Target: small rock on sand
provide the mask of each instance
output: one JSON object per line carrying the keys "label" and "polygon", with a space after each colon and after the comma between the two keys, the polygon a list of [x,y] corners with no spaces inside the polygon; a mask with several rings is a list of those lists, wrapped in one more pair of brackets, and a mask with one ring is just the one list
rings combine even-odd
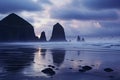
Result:
{"label": "small rock on sand", "polygon": [[83,66],[82,69],[87,71],[92,69],[92,67],[88,66]]}
{"label": "small rock on sand", "polygon": [[54,69],[48,68],[45,69],[40,72],[42,72],[48,75],[48,76],[52,76],[55,75],[55,71],[52,70]]}
{"label": "small rock on sand", "polygon": [[52,65],[48,65],[48,67],[53,68],[54,68],[56,67]]}
{"label": "small rock on sand", "polygon": [[88,71],[92,69],[92,67],[88,66],[83,66],[82,69],[79,69],[79,72],[84,72]]}
{"label": "small rock on sand", "polygon": [[107,72],[113,72],[114,70],[110,68],[105,68],[104,71]]}

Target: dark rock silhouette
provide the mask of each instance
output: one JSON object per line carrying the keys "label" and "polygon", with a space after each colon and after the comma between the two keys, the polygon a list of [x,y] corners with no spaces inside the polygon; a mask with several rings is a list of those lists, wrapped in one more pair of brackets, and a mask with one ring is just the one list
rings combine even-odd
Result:
{"label": "dark rock silhouette", "polygon": [[104,71],[107,72],[113,72],[114,70],[110,68],[105,68]]}
{"label": "dark rock silhouette", "polygon": [[92,69],[92,67],[88,66],[83,66],[82,69],[79,69],[79,72],[84,72],[88,71]]}
{"label": "dark rock silhouette", "polygon": [[48,65],[49,68],[54,68],[56,67],[52,65]]}
{"label": "dark rock silhouette", "polygon": [[83,39],[82,37],[81,41],[85,41],[84,37]]}
{"label": "dark rock silhouette", "polygon": [[48,75],[48,76],[52,76],[55,75],[55,71],[52,70],[54,69],[48,68],[45,69],[40,72],[42,72]]}
{"label": "dark rock silhouette", "polygon": [[47,42],[46,37],[44,30],[41,34],[40,41],[42,42],[46,42],[46,40]]}
{"label": "dark rock silhouette", "polygon": [[52,35],[50,41],[66,41],[66,39],[64,29],[59,23],[58,23],[54,25],[53,28]]}
{"label": "dark rock silhouette", "polygon": [[77,39],[77,41],[80,42],[81,41],[85,41],[85,40],[82,36],[82,39],[78,34]]}
{"label": "dark rock silhouette", "polygon": [[82,40],[81,39],[80,36],[77,36],[77,40],[78,42]]}
{"label": "dark rock silhouette", "polygon": [[81,68],[87,71],[92,69],[92,67],[88,66],[84,66]]}
{"label": "dark rock silhouette", "polygon": [[0,21],[0,41],[6,41],[4,42],[9,41],[34,41],[38,39],[35,35],[34,30],[32,25],[17,15],[13,13],[9,15]]}

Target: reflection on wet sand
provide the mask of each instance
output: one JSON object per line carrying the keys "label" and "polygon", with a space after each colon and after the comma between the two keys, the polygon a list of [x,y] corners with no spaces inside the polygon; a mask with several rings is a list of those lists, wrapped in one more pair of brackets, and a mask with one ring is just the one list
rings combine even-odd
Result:
{"label": "reflection on wet sand", "polygon": [[64,62],[65,54],[65,50],[51,50],[52,54],[51,52],[52,56],[54,65],[58,66],[58,67]]}
{"label": "reflection on wet sand", "polygon": [[50,50],[44,49],[38,49],[40,50],[35,53],[34,62],[36,63],[33,64],[34,68],[35,71],[39,71],[37,69],[41,70],[42,69],[47,67],[51,65],[58,67],[60,67],[60,65],[64,62],[65,54],[65,50],[55,50],[57,49],[53,50],[55,49]]}
{"label": "reflection on wet sand", "polygon": [[15,49],[2,49],[2,51],[0,53],[0,63],[4,69],[5,71],[12,72],[17,72],[24,68],[24,67],[29,66],[32,61],[33,61],[34,55],[33,53],[37,51],[37,49],[29,48],[15,48],[17,49],[13,48]]}
{"label": "reflection on wet sand", "polygon": [[44,60],[45,58],[45,57],[47,49],[40,49],[41,56],[42,56]]}
{"label": "reflection on wet sand", "polygon": [[[19,46],[15,46],[17,47],[1,48],[0,49],[0,80],[40,80],[42,77],[42,80],[52,80],[49,78],[45,78],[49,76],[47,76],[43,73],[40,71],[50,68],[54,71],[55,71],[55,76],[53,80],[55,80],[59,78],[61,78],[61,80],[65,80],[69,78],[68,76],[72,77],[68,80],[72,80],[75,78],[81,78],[86,80],[90,80],[88,79],[91,78],[91,80],[93,80],[94,77],[98,77],[95,79],[98,80],[110,80],[106,78],[103,78],[107,76],[113,76],[111,77],[117,76],[113,74],[115,73],[118,74],[119,72],[120,71],[116,68],[119,67],[119,63],[118,62],[120,61],[119,54],[114,54],[110,51],[102,52],[103,53],[96,51],[97,52],[93,51],[73,50],[69,50],[51,49],[33,48],[27,48]],[[105,73],[104,69],[106,68],[107,69],[112,69],[113,71],[109,73]],[[82,75],[83,70],[87,70]],[[102,57],[104,56],[108,57],[106,58]],[[20,79],[18,79],[16,78],[20,77]],[[50,69],[49,69],[47,73],[48,73]],[[114,60],[110,60],[113,59],[114,57]],[[91,66],[91,70],[90,68]],[[92,75],[92,79],[91,77]],[[102,75],[103,77],[101,77]],[[95,72],[97,73],[94,73]],[[96,75],[98,76],[95,76]],[[84,76],[86,77],[83,77]],[[87,78],[88,77],[90,78]],[[99,79],[98,78],[99,76]]]}

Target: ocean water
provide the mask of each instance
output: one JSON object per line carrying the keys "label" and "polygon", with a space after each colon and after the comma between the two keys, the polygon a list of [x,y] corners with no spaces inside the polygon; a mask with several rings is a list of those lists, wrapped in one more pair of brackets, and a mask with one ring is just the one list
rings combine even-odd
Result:
{"label": "ocean water", "polygon": [[[109,40],[103,39],[105,40],[94,40],[82,42],[74,42],[76,41],[70,42],[49,42],[41,43],[37,42],[21,43],[16,42],[12,43],[0,43],[0,80],[120,80],[120,43],[119,39],[107,39]],[[45,74],[40,71],[44,70],[42,69],[49,68],[49,64],[50,65],[54,66],[54,68],[51,68],[55,71],[55,75],[51,76]],[[84,72],[80,72],[79,69],[80,69],[84,66],[88,66],[92,67],[92,69],[88,71]],[[110,68],[114,70],[111,72],[105,72],[104,70],[106,68]]]}

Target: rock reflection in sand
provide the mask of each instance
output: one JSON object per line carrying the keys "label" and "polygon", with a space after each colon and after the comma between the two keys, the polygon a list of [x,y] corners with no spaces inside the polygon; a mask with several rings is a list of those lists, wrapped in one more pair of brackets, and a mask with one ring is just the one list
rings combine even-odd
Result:
{"label": "rock reflection in sand", "polygon": [[[0,79],[5,80],[26,80],[24,79],[33,80],[37,80],[41,79],[45,80],[52,79],[47,77],[50,77],[44,73],[46,73],[50,75],[52,74],[53,78],[55,80],[59,78],[63,80],[70,79],[68,80],[72,80],[75,78],[79,79],[80,78],[88,80],[91,79],[104,80],[108,80],[111,78],[118,79],[119,77],[119,63],[120,59],[119,57],[120,55],[118,50],[116,54],[113,53],[115,51],[108,51],[110,50],[103,52],[105,51],[83,50],[70,50],[54,48],[52,49],[46,49],[38,47],[39,48],[33,48],[21,46],[11,46],[7,47],[4,47],[0,48]],[[108,73],[104,71],[106,68],[110,69],[114,70]],[[47,72],[43,73],[42,70],[47,70],[45,69],[49,70]],[[53,71],[55,71],[54,73],[53,75]],[[19,78],[21,79],[18,79]]]}

